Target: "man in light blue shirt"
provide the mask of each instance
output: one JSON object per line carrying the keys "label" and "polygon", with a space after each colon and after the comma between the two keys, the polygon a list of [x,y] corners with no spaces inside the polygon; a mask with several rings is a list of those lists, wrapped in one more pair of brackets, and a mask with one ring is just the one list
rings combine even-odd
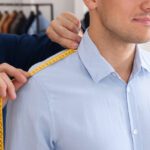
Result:
{"label": "man in light blue shirt", "polygon": [[78,51],[67,58],[43,70],[30,79],[28,83],[18,93],[17,99],[14,103],[9,102],[8,107],[7,124],[6,145],[6,150],[150,150],[150,95],[149,91],[150,79],[150,54],[147,52],[138,48],[135,43],[142,43],[150,40],[150,20],[148,15],[150,12],[150,2],[146,0],[135,1],[127,0],[84,0],[90,11],[91,20],[89,29],[84,35]]}

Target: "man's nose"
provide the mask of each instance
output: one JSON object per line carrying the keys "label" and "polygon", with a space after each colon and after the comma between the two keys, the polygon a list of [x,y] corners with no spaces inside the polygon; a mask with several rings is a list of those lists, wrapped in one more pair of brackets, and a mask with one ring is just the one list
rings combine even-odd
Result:
{"label": "man's nose", "polygon": [[141,8],[144,12],[149,13],[150,13],[150,0],[144,0],[141,5]]}

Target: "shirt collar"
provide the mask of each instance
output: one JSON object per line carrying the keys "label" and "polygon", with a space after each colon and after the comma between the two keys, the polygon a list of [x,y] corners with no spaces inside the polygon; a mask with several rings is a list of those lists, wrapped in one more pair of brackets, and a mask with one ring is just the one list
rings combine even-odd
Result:
{"label": "shirt collar", "polygon": [[137,46],[135,58],[134,63],[134,65],[136,69],[134,70],[139,70],[141,68],[145,69],[146,71],[150,72],[150,52],[149,52],[145,50],[144,50],[138,46]]}
{"label": "shirt collar", "polygon": [[79,46],[78,51],[79,56],[81,60],[81,61],[94,81],[97,82],[98,82],[104,78],[109,75],[113,72],[115,72],[111,65],[108,63],[100,53],[96,46],[90,38],[87,31],[86,31]]}
{"label": "shirt collar", "polygon": [[[98,83],[98,82],[106,77],[112,73],[115,72],[114,68],[110,65],[100,53],[98,49],[91,39],[90,38],[87,31],[86,31],[79,46],[78,51],[79,56],[83,64],[94,81]],[[134,75],[140,71],[141,71],[142,68],[149,72],[150,72],[150,52],[148,52],[142,49],[137,45],[136,48],[136,53],[135,55],[133,68],[132,75]]]}

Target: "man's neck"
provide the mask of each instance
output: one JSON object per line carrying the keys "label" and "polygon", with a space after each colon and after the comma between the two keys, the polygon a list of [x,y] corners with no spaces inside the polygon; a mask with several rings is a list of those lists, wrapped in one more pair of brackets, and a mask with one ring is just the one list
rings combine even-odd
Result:
{"label": "man's neck", "polygon": [[89,35],[99,50],[101,54],[113,67],[123,80],[127,83],[131,74],[133,66],[134,59],[135,53],[135,44],[129,44],[122,41],[118,39],[111,36],[112,35],[108,35],[105,33],[102,32],[104,31],[99,31],[99,29],[96,30],[91,27],[89,29]]}

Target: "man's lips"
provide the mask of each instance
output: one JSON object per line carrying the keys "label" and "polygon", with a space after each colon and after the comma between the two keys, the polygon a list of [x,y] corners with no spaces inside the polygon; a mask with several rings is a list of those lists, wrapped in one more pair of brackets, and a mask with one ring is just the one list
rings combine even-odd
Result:
{"label": "man's lips", "polygon": [[150,18],[148,17],[136,17],[138,18],[134,18],[133,21],[144,25],[150,26]]}

